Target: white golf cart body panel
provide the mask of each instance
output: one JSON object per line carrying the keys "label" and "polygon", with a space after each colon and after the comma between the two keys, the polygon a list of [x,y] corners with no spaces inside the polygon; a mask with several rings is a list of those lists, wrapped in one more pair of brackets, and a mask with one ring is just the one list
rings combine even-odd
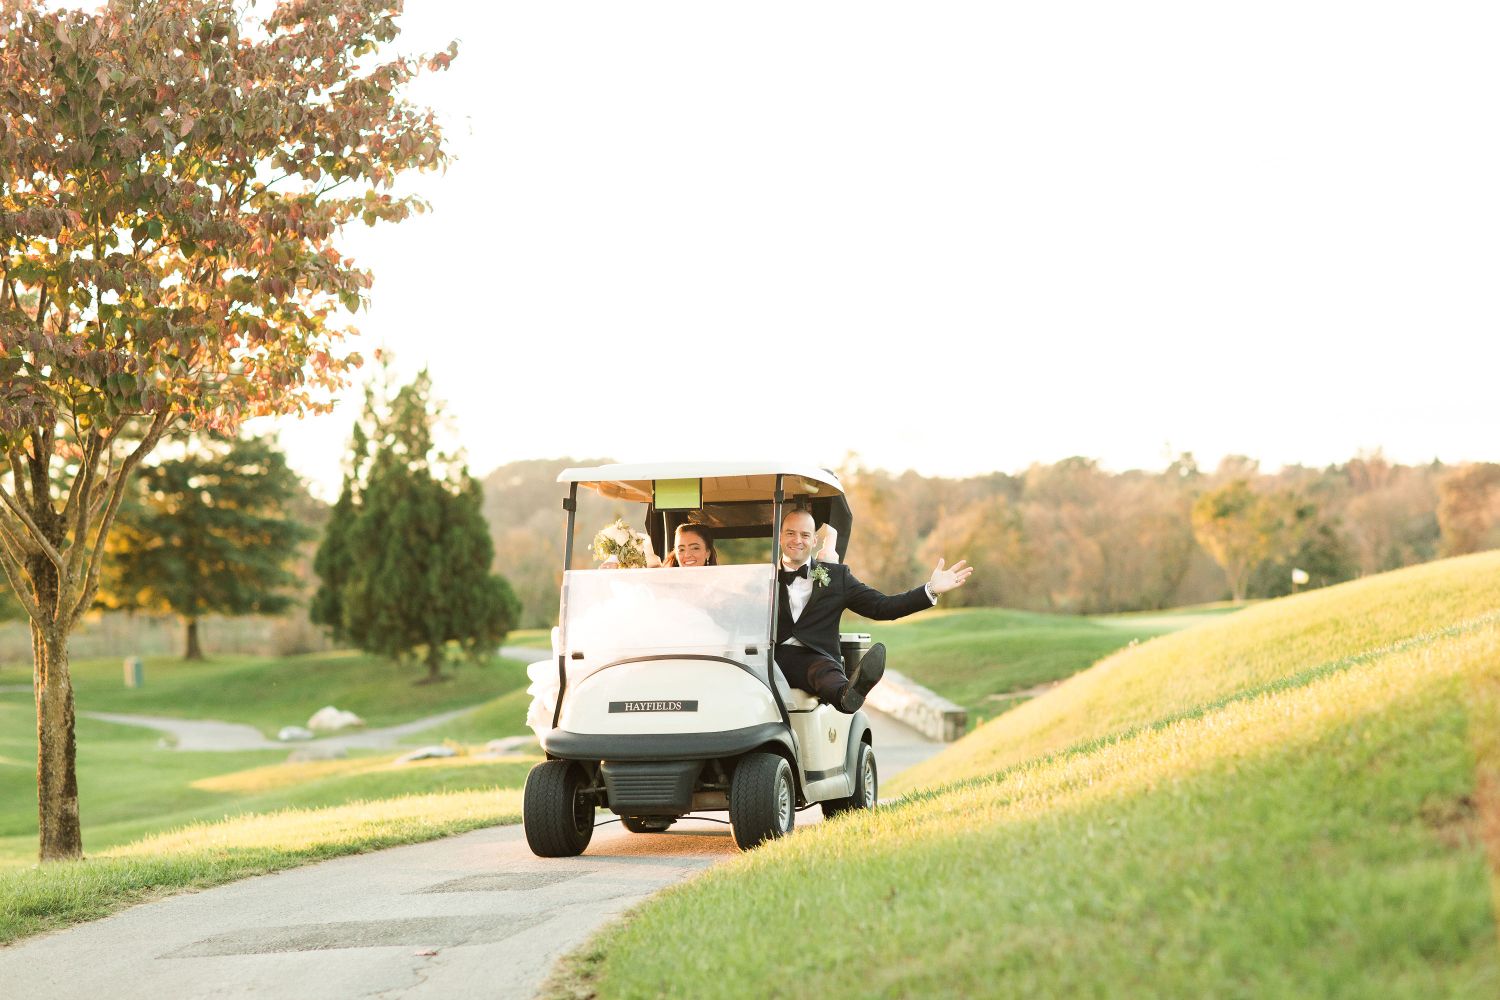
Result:
{"label": "white golf cart body panel", "polygon": [[780,718],[768,687],[737,665],[699,660],[654,660],[623,663],[591,675],[577,684],[572,696],[565,701],[558,726],[571,732],[586,734],[622,734],[648,731],[666,735],[735,728],[761,723],[774,723]]}
{"label": "white golf cart body panel", "polygon": [[[744,565],[711,567],[568,571],[563,577],[561,646],[570,692],[564,700],[558,726],[574,733],[685,733],[779,722],[780,716],[764,677],[764,663],[769,640],[770,574],[765,566]],[[751,672],[758,661],[762,675]]]}
{"label": "white golf cart body panel", "polygon": [[[564,701],[558,725],[568,732],[591,735],[653,733],[665,735],[729,729],[779,721],[780,714],[765,679],[772,578],[764,565],[740,565],[691,568],[568,571],[563,584],[561,646],[571,694]],[[834,770],[843,764],[851,718],[805,692],[785,687],[783,693],[805,771],[818,774]]]}

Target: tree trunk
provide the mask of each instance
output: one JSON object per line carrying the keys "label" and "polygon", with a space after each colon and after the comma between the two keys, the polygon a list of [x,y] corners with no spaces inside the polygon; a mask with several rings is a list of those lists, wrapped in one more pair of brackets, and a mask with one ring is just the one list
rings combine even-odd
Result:
{"label": "tree trunk", "polygon": [[186,619],[186,636],[184,660],[189,661],[201,661],[205,659],[200,645],[199,638],[198,620],[196,618]]}
{"label": "tree trunk", "polygon": [[443,648],[441,644],[434,643],[427,646],[426,664],[429,672],[422,683],[434,683],[441,680],[440,670],[443,660]]}
{"label": "tree trunk", "polygon": [[38,740],[37,768],[40,845],[39,858],[42,862],[82,859],[82,847],[75,763],[76,754],[74,698],[69,669],[67,632],[59,626],[46,627],[33,622],[34,674]]}

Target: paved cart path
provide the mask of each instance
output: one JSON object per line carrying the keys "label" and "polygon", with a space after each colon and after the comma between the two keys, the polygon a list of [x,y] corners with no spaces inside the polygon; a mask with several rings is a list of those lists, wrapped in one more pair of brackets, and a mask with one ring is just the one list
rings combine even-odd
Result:
{"label": "paved cart path", "polygon": [[[54,1000],[234,998],[333,1000],[340,998],[519,998],[532,996],[557,958],[614,916],[655,892],[738,854],[725,825],[686,819],[662,835],[631,835],[615,822],[599,827],[587,852],[577,859],[543,860],[531,855],[519,826],[494,827],[438,841],[343,858],[135,907],[102,920],[0,950],[0,995]],[[943,748],[887,717],[872,717],[882,774],[888,776]],[[815,806],[797,815],[798,827],[820,821]]]}
{"label": "paved cart path", "polygon": [[[314,747],[318,753],[333,753],[340,749],[378,749],[395,747],[407,736],[437,727],[471,710],[478,705],[441,713],[393,726],[353,731],[312,741],[279,741],[268,738],[255,726],[218,721],[106,712],[79,712],[83,716],[113,723],[154,729],[169,734],[175,750],[199,752],[226,752],[263,749],[294,750],[300,747]],[[501,656],[529,663],[550,656],[549,650],[508,646],[500,650]],[[0,685],[0,692],[33,691],[32,685]]]}
{"label": "paved cart path", "polygon": [[211,720],[199,720],[100,712],[80,712],[83,716],[108,722],[155,729],[169,734],[173,741],[173,748],[180,751],[217,752],[270,749],[287,750],[310,747],[321,753],[331,753],[340,749],[376,749],[394,747],[405,736],[434,728],[471,710],[471,706],[392,726],[365,730],[356,730],[315,740],[281,741],[268,739],[254,726]]}

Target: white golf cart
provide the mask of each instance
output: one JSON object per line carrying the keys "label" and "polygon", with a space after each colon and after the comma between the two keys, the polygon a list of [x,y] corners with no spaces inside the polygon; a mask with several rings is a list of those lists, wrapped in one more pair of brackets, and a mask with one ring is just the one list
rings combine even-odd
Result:
{"label": "white golf cart", "polygon": [[[846,552],[852,519],[837,476],[817,467],[771,462],[613,465],[565,470],[557,480],[570,486],[564,504],[568,523],[556,655],[558,687],[550,731],[540,733],[547,759],[530,770],[524,791],[524,829],[531,850],[543,857],[578,856],[590,842],[597,808],[609,809],[634,833],[662,832],[687,813],[727,811],[736,843],[744,850],[791,831],[797,810],[819,802],[825,815],[871,807],[877,800],[877,772],[869,721],[861,711],[850,716],[787,684],[771,655],[778,600],[779,526],[784,505],[796,501],[836,529],[839,558]],[[656,552],[667,552],[678,524],[696,522],[710,527],[715,539],[770,538],[772,560],[753,564],[618,570],[575,570],[570,567],[579,487],[615,500],[640,503]],[[869,635],[840,635],[847,672],[869,646]]]}

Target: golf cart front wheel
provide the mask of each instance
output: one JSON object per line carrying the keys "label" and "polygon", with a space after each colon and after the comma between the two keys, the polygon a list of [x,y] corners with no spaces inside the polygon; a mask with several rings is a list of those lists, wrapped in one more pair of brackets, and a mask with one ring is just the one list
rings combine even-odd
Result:
{"label": "golf cart front wheel", "polygon": [[847,811],[873,808],[878,800],[878,775],[874,752],[869,744],[861,744],[855,776],[854,794],[849,798],[826,800],[821,805],[824,816],[830,818]]}
{"label": "golf cart front wheel", "polygon": [[539,857],[568,857],[580,855],[590,842],[593,830],[595,807],[592,796],[586,792],[586,777],[581,767],[567,760],[549,760],[535,765],[528,774],[523,795],[523,824],[528,846]]}
{"label": "golf cart front wheel", "polygon": [[752,753],[743,758],[735,769],[730,785],[729,806],[731,826],[736,843],[743,850],[748,850],[766,841],[778,838],[790,832],[795,824],[795,787],[790,767],[786,760],[773,753]]}

